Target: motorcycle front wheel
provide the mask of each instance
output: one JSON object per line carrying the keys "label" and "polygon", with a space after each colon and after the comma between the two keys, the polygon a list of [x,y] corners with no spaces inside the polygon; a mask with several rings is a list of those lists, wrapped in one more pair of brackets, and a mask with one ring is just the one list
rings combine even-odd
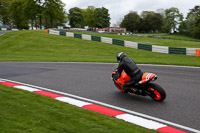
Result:
{"label": "motorcycle front wheel", "polygon": [[164,89],[159,85],[155,83],[149,83],[147,87],[147,91],[148,91],[152,94],[150,96],[153,100],[158,101],[162,101],[166,98],[166,94]]}

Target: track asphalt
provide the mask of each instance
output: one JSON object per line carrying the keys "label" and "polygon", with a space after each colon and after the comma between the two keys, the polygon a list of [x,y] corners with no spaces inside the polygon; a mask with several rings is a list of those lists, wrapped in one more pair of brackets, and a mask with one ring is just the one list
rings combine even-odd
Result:
{"label": "track asphalt", "polygon": [[11,32],[13,32],[11,30],[9,31],[0,31],[0,36],[6,33]]}
{"label": "track asphalt", "polygon": [[165,120],[182,125],[199,130],[200,130],[200,112],[199,114],[200,106],[200,96],[199,98],[200,90],[200,85],[199,81],[200,77],[200,68],[182,67],[163,66],[149,65],[138,65],[142,70],[144,72],[152,72],[158,74],[158,80],[155,82],[159,84],[166,90],[167,96],[166,100],[163,102],[156,102],[147,97],[137,96],[130,95],[119,92],[113,84],[113,83],[110,79],[110,75],[112,71],[113,64],[100,63],[33,63],[25,62],[27,63],[7,62],[0,62],[0,78],[4,78],[47,88],[56,90],[91,99],[112,105],[134,111]]}

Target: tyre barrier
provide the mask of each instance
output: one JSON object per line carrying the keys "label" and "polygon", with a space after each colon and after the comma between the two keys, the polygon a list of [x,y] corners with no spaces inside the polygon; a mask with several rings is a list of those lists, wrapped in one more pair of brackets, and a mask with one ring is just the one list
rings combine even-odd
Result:
{"label": "tyre barrier", "polygon": [[6,28],[0,28],[0,30],[5,31],[9,30],[10,32],[10,30],[13,31],[20,31],[18,29],[14,29]]}
{"label": "tyre barrier", "polygon": [[111,44],[113,44],[130,48],[139,49],[153,52],[169,54],[186,55],[196,56],[200,57],[200,48],[183,48],[173,47],[161,46],[155,45],[143,44],[135,42],[122,40],[112,38],[96,36],[88,35],[84,34],[80,34],[69,32],[60,31],[52,30],[48,30],[47,28],[46,33],[56,35],[60,35],[64,36],[77,38],[85,40],[96,41]]}

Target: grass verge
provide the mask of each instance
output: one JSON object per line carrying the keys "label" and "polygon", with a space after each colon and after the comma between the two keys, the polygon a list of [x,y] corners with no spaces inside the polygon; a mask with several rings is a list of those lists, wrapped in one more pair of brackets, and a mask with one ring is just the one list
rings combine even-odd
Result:
{"label": "grass verge", "polygon": [[107,133],[111,132],[118,133],[128,132],[147,133],[158,132],[154,130],[149,130],[126,122],[109,116],[104,115],[84,109],[79,108],[47,97],[32,93],[21,90],[19,90],[6,86],[0,85],[0,129],[1,132],[10,133],[12,132],[19,133],[23,132],[42,133],[94,133],[92,132],[99,133]]}
{"label": "grass verge", "polygon": [[171,55],[167,54],[155,53],[148,51],[133,49],[99,42],[83,40],[80,39],[46,34],[45,31],[17,31],[15,32],[11,32],[0,36],[0,61],[21,61],[54,62],[116,62],[116,54],[121,51],[125,52],[128,56],[133,58],[137,63],[148,64],[159,64],[172,65],[193,66],[200,66],[200,58],[198,57],[182,55]]}

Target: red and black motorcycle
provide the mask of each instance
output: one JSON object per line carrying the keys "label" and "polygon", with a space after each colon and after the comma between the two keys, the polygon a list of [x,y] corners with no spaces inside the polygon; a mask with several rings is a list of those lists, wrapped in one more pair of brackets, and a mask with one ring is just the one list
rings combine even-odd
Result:
{"label": "red and black motorcycle", "polygon": [[[147,72],[143,74],[142,79],[140,82],[133,86],[134,89],[140,91],[140,93],[132,92],[130,93],[145,96],[150,96],[153,100],[158,101],[162,101],[166,98],[166,94],[164,89],[159,85],[151,82],[154,81],[157,79],[157,75],[153,73],[149,73]],[[115,85],[120,91],[125,92],[125,90],[123,88],[124,83],[130,79],[130,77],[124,72],[126,71],[122,71],[121,77],[120,77],[116,80],[113,79],[113,78],[116,74],[116,69],[112,72],[111,77],[112,81],[113,80]]]}

